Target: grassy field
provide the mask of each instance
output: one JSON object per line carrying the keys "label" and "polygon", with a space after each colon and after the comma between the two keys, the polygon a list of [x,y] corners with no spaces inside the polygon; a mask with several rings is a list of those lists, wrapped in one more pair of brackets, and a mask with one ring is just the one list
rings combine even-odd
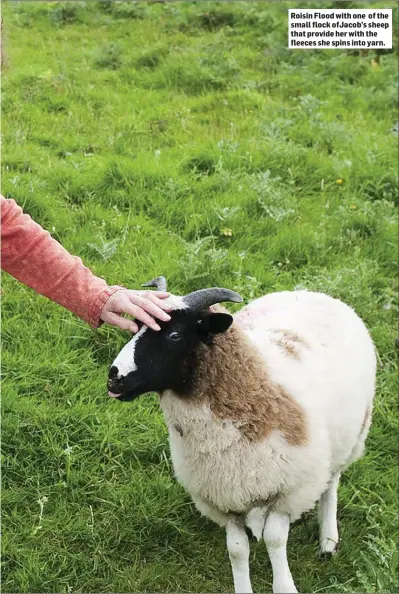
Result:
{"label": "grassy field", "polygon": [[[266,292],[300,287],[324,291],[349,303],[365,320],[377,345],[380,361],[374,419],[366,456],[345,474],[340,489],[341,550],[330,563],[317,559],[317,522],[313,512],[292,527],[288,551],[293,575],[301,592],[397,592],[397,406],[395,345],[397,308],[397,55],[336,51],[287,50],[287,9],[296,3],[182,3],[168,4],[3,2],[7,66],[3,78],[3,194],[14,198],[67,248],[108,281],[134,288],[155,275],[164,274],[175,294],[217,284],[240,291],[247,301]],[[128,336],[113,328],[91,329],[67,312],[3,275],[3,324],[2,459],[3,477],[2,592],[228,592],[233,586],[223,530],[200,516],[173,477],[165,426],[154,395],[125,406],[106,397],[107,368]],[[251,545],[251,568],[254,591],[271,591],[271,569],[263,543]],[[397,6],[389,2],[351,6]],[[321,7],[316,1],[300,7]]]}

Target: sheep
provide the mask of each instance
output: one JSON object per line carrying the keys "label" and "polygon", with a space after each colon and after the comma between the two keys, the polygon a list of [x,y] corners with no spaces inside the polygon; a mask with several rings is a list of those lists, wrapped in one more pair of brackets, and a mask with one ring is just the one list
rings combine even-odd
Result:
{"label": "sheep", "polygon": [[[249,570],[248,528],[258,540],[264,539],[272,567],[274,592],[297,592],[288,564],[286,548],[290,524],[318,503],[320,554],[330,556],[336,552],[339,539],[337,524],[337,492],[340,475],[350,464],[361,456],[370,426],[375,385],[376,357],[373,343],[363,322],[349,306],[322,293],[299,291],[268,294],[253,301],[233,316],[217,304],[243,301],[238,294],[227,289],[201,289],[183,297],[172,295],[168,298],[172,306],[171,319],[157,333],[144,326],[123,348],[110,367],[108,384],[109,394],[121,401],[130,401],[147,392],[158,392],[169,434],[170,449],[176,478],[190,494],[197,509],[226,530],[227,546],[232,569],[235,592],[252,593]],[[166,290],[166,279],[159,277],[145,284]]]}

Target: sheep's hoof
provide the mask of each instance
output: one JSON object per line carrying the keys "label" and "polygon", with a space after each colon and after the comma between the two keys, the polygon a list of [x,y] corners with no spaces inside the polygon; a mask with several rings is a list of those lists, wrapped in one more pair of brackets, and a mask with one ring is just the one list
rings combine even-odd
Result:
{"label": "sheep's hoof", "polygon": [[318,556],[319,559],[323,561],[328,561],[332,558],[335,553],[335,551],[333,552],[323,551],[319,549]]}
{"label": "sheep's hoof", "polygon": [[331,560],[332,556],[336,554],[339,548],[339,543],[331,539],[324,539],[324,542],[321,543],[319,548],[318,555],[319,559],[326,560]]}

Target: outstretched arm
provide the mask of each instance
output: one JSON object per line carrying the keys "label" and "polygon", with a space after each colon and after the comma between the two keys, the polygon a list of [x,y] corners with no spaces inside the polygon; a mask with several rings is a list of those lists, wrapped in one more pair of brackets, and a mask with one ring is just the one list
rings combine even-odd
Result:
{"label": "outstretched arm", "polygon": [[82,262],[80,258],[73,256],[57,241],[28,215],[24,213],[14,200],[1,197],[1,268],[23,283],[69,310],[94,327],[98,327],[103,321],[134,332],[139,328],[131,319],[124,318],[121,314],[126,313],[135,317],[155,330],[160,329],[153,317],[166,321],[171,317],[165,312],[169,308],[161,301],[169,294],[152,291],[131,291],[118,286],[108,286],[105,280],[95,276]]}

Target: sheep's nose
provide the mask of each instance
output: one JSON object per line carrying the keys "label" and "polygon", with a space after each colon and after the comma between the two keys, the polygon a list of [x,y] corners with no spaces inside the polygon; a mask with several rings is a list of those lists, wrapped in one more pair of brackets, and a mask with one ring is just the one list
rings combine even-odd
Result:
{"label": "sheep's nose", "polygon": [[112,366],[109,371],[107,387],[108,390],[113,393],[117,393],[118,391],[118,384],[120,384],[120,378],[118,378],[119,372],[117,367],[116,366]]}
{"label": "sheep's nose", "polygon": [[109,380],[113,380],[117,378],[118,374],[118,368],[114,365],[110,367],[108,378],[109,376]]}

